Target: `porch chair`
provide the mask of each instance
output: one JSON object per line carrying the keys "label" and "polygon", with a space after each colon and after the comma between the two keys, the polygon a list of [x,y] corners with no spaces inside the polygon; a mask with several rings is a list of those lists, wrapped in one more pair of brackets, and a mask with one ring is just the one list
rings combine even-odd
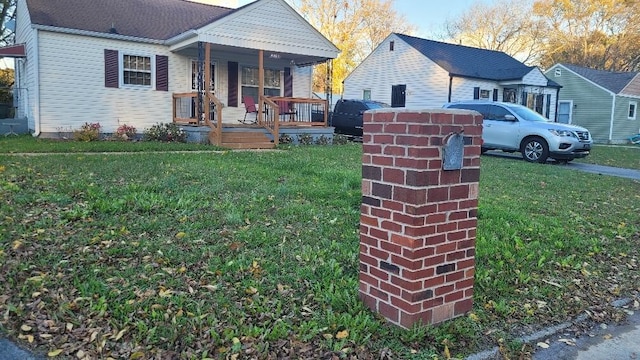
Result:
{"label": "porch chair", "polygon": [[289,116],[289,121],[293,121],[296,114],[297,113],[294,106],[289,101],[279,100],[281,101],[277,101],[279,108],[279,112],[280,116]]}
{"label": "porch chair", "polygon": [[[252,96],[243,96],[243,100],[245,107],[245,114],[243,120],[239,120],[239,122],[246,124],[253,124],[257,123],[257,119],[258,113],[256,105],[254,100]],[[248,122],[246,118],[248,113],[255,113],[255,119]]]}

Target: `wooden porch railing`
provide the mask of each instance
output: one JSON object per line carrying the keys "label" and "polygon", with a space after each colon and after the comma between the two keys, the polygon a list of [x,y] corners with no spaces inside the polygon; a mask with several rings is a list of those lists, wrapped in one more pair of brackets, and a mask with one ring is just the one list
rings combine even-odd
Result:
{"label": "wooden porch railing", "polygon": [[174,123],[189,125],[206,125],[210,127],[209,139],[212,145],[220,145],[222,137],[222,112],[223,104],[211,93],[206,94],[205,99],[204,113],[202,119],[198,119],[196,107],[197,101],[197,93],[190,92],[188,93],[173,93],[173,119]]}
{"label": "wooden porch railing", "polygon": [[288,126],[318,126],[327,127],[329,109],[327,101],[322,99],[316,99],[285,97],[260,96],[258,106],[258,123],[269,131],[273,136],[275,145],[278,145],[279,129],[281,125]]}

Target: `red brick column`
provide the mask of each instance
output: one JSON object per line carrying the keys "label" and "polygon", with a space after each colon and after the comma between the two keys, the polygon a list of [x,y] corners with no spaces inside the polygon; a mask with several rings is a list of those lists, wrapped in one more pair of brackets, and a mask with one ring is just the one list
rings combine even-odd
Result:
{"label": "red brick column", "polygon": [[[478,195],[480,168],[482,118],[478,113],[461,110],[420,110],[390,109],[365,113],[364,120],[361,221],[360,230],[360,297],[368,307],[381,314],[391,322],[407,328],[420,321],[424,324],[435,324],[462,315],[471,310],[472,306]],[[442,161],[443,143],[450,135],[462,131],[465,141],[462,167],[458,170],[443,170]]]}

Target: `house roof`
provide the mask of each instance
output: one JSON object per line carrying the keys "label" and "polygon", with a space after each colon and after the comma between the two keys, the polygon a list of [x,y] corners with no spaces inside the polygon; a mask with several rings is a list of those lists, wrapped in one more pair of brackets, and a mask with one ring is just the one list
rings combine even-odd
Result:
{"label": "house roof", "polygon": [[[503,52],[429,40],[410,36],[402,34],[395,34],[400,38],[421,53],[446,70],[452,75],[457,76],[492,80],[499,81],[522,79],[527,74],[536,67],[529,67],[512,57]],[[554,84],[550,81],[549,85]]]}
{"label": "house roof", "polygon": [[560,63],[560,65],[585,78],[595,83],[616,94],[620,93],[639,73],[637,72],[615,72],[593,69],[570,64]]}
{"label": "house roof", "polygon": [[182,0],[31,0],[27,0],[27,4],[31,18],[32,23],[38,25],[105,33],[116,33],[121,35],[158,40],[166,40],[189,30],[199,28],[223,17],[237,10],[219,6],[209,5]]}

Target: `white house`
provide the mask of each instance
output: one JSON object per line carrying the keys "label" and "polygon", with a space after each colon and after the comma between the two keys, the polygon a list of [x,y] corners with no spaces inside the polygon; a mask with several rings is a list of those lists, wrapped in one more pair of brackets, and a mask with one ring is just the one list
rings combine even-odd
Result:
{"label": "white house", "polygon": [[53,136],[60,132],[78,128],[86,122],[99,122],[104,133],[112,133],[122,124],[132,125],[141,130],[158,123],[176,123],[211,126],[210,140],[220,139],[223,125],[237,123],[246,113],[244,99],[251,97],[260,110],[255,120],[277,136],[279,118],[276,100],[285,100],[298,110],[295,122],[311,123],[310,111],[323,103],[305,101],[312,98],[312,66],[336,58],[339,50],[316,30],[283,0],[259,0],[237,9],[216,6],[181,0],[119,0],[99,1],[77,0],[17,0],[16,44],[24,44],[25,57],[16,59],[16,86],[23,98],[18,104],[17,116],[27,116],[29,129],[36,135]]}
{"label": "white house", "polygon": [[439,107],[448,102],[475,99],[484,99],[519,103],[529,107],[551,119],[555,118],[557,94],[560,86],[547,78],[537,67],[529,67],[503,52],[489,50],[423,39],[402,34],[392,33],[344,80],[344,98],[362,98],[384,102],[396,107]]}

